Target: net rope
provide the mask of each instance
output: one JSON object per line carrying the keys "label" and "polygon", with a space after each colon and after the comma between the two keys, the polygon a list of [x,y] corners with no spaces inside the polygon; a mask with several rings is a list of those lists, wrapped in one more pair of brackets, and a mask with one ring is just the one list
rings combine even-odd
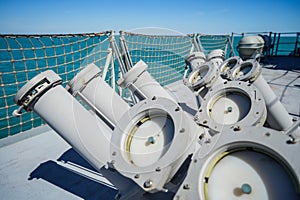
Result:
{"label": "net rope", "polygon": [[[0,111],[0,138],[5,137],[39,126],[45,122],[33,112],[25,112],[18,118],[13,116],[12,112],[18,108],[13,99],[17,91],[29,80],[41,72],[50,69],[57,73],[63,80],[63,86],[69,81],[85,66],[91,63],[95,63],[99,67],[104,66],[105,61],[109,44],[108,38],[109,32],[102,32],[104,33],[82,34],[52,35],[0,35]],[[109,74],[105,80],[110,83],[111,75]]]}
{"label": "net rope", "polygon": [[211,51],[217,49],[221,49],[227,52],[228,45],[230,38],[230,36],[228,35],[212,35],[198,34],[197,37],[198,40],[203,49],[204,53],[207,54]]}
{"label": "net rope", "polygon": [[188,53],[190,53],[192,46],[191,38],[187,36],[180,36],[150,35],[138,34],[127,32],[123,32],[124,36],[133,64],[137,63],[139,60],[143,60],[148,66],[148,70],[151,75],[163,86],[174,82],[179,80],[183,78],[185,67],[185,58]]}

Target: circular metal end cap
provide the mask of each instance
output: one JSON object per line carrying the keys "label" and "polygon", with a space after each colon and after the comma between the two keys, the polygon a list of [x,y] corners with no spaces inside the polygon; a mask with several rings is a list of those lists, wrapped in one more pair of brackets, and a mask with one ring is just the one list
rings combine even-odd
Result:
{"label": "circular metal end cap", "polygon": [[192,71],[186,79],[184,79],[184,82],[187,87],[194,91],[197,91],[203,87],[210,87],[215,81],[219,75],[216,67],[210,63],[207,63],[202,65],[197,69]]}
{"label": "circular metal end cap", "polygon": [[255,60],[248,60],[244,62],[243,62],[239,65],[235,67],[231,70],[231,80],[241,81],[245,81],[254,82],[258,77],[261,73],[261,69],[262,69],[261,65]]}
{"label": "circular metal end cap", "polygon": [[100,76],[100,70],[95,64],[91,63],[81,70],[68,84],[70,93],[75,96],[78,93],[76,92],[81,92],[91,80],[98,76]]}
{"label": "circular metal end cap", "polygon": [[192,71],[199,68],[200,66],[206,62],[206,57],[204,53],[205,52],[193,52],[191,53],[187,56],[185,60],[186,64],[187,65],[188,65],[191,71]]}
{"label": "circular metal end cap", "polygon": [[123,88],[126,88],[128,84],[133,83],[137,80],[140,75],[146,71],[148,67],[147,64],[143,61],[141,60],[135,64],[124,76],[117,81],[117,84]]}
{"label": "circular metal end cap", "polygon": [[191,62],[192,61],[196,59],[200,59],[204,61],[205,63],[206,57],[204,53],[204,52],[193,52],[187,55],[185,61],[187,62],[185,63],[189,65]]}
{"label": "circular metal end cap", "polygon": [[16,94],[14,98],[14,101],[16,104],[24,106],[24,110],[30,111],[37,99],[37,97],[39,97],[52,87],[62,83],[62,79],[54,72],[51,70],[47,70],[37,75],[25,84]]}
{"label": "circular metal end cap", "polygon": [[225,54],[224,50],[220,49],[215,49],[217,50],[212,50],[207,56],[207,60],[209,61],[213,60],[211,59],[219,58],[223,60],[225,59]]}
{"label": "circular metal end cap", "polygon": [[222,76],[227,79],[230,78],[230,73],[227,73],[232,69],[237,66],[239,66],[242,61],[242,59],[240,57],[236,56],[235,57],[231,57],[225,60],[219,67],[219,68],[221,75]]}

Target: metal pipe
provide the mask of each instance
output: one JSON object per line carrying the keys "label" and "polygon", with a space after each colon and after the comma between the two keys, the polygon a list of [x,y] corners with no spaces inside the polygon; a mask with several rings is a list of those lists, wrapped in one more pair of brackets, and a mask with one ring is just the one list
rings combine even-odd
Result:
{"label": "metal pipe", "polygon": [[110,142],[112,131],[105,123],[93,115],[88,111],[70,94],[61,86],[61,80],[59,76],[52,71],[48,70],[36,76],[27,83],[19,90],[14,99],[17,104],[23,106],[26,111],[30,111],[32,110],[36,113],[66,141],[84,158],[97,170],[104,166],[110,159]]}
{"label": "metal pipe", "polygon": [[296,55],[297,51],[297,49],[299,41],[299,35],[300,33],[295,34],[297,35],[296,38],[296,40],[294,50],[294,55]]}
{"label": "metal pipe", "polygon": [[278,52],[278,51],[280,40],[281,33],[279,33],[278,36],[277,40],[276,49],[275,55],[277,56]]}
{"label": "metal pipe", "polygon": [[[262,75],[260,75],[253,83],[253,85],[257,87],[261,92],[265,100],[268,115],[267,116],[267,121],[270,126],[276,130],[285,131],[289,130],[293,125],[293,121],[292,118],[279,100]],[[288,131],[289,135],[295,140],[299,140],[300,138],[300,129],[298,128],[299,129],[293,131]]]}
{"label": "metal pipe", "polygon": [[110,127],[113,126],[115,127],[117,123],[122,116],[130,107],[106,82],[100,78],[100,70],[95,64],[90,64],[77,74],[68,84],[70,93],[76,96],[80,92],[85,98],[89,104],[93,105],[98,110],[99,110],[98,114],[102,114],[102,118],[107,119]]}
{"label": "metal pipe", "polygon": [[[289,129],[293,124],[292,118],[277,97],[264,78],[261,73],[261,65],[257,61],[253,60],[249,60],[236,67],[231,70],[232,79],[235,80],[248,81],[253,84],[257,88],[258,88],[262,94],[263,98],[264,98],[267,109],[267,122],[271,128],[281,131],[285,131]],[[293,139],[297,141],[300,139],[300,128],[290,134]]]}
{"label": "metal pipe", "polygon": [[147,70],[148,66],[146,66],[148,65],[141,60],[135,64],[123,77],[118,80],[117,84],[124,88],[128,88],[133,94],[136,94],[137,98],[143,98],[138,100],[143,100],[144,98],[145,97],[150,99],[154,97],[164,97],[172,100],[175,101],[173,97],[153,78]]}
{"label": "metal pipe", "polygon": [[106,77],[108,70],[110,64],[112,60],[112,49],[110,48],[108,48],[106,60],[103,70],[102,77],[103,81],[104,79],[105,81]]}
{"label": "metal pipe", "polygon": [[115,57],[116,57],[119,64],[120,69],[123,75],[124,74],[128,71],[128,70],[121,57],[119,56],[121,55],[118,48],[113,34],[109,37],[111,47],[112,47],[114,54],[115,52]]}
{"label": "metal pipe", "polygon": [[131,58],[131,57],[128,50],[125,38],[124,37],[124,32],[122,31],[120,31],[120,35],[119,40],[122,54],[124,57],[126,68],[128,69],[132,68],[133,64]]}
{"label": "metal pipe", "polygon": [[194,47],[195,47],[197,52],[201,52],[201,50],[198,42],[195,34],[194,33],[192,40],[193,45],[194,43]]}

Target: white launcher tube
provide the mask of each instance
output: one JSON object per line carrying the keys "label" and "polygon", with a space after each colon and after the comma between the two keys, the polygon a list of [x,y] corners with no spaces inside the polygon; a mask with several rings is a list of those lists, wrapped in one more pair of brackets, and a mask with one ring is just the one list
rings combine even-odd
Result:
{"label": "white launcher tube", "polygon": [[92,106],[101,113],[102,117],[106,119],[111,123],[111,125],[115,127],[117,122],[119,121],[122,116],[130,107],[106,82],[100,77],[100,69],[94,64],[90,64],[77,74],[68,84],[70,93],[75,96],[79,94],[82,99],[83,97],[86,102]]}
{"label": "white launcher tube", "polygon": [[124,88],[127,88],[135,95],[141,100],[145,99],[146,98],[150,99],[154,97],[162,97],[175,101],[173,97],[155,80],[147,70],[148,67],[146,63],[141,60],[135,64],[123,77],[118,80],[118,85],[119,85]]}
{"label": "white launcher tube", "polygon": [[217,66],[216,67],[216,68],[220,68],[219,67],[223,62],[225,58],[225,52],[221,49],[217,49],[212,51],[207,55],[207,61],[213,63],[213,65]]}
{"label": "white launcher tube", "polygon": [[206,62],[206,57],[204,53],[202,52],[194,52],[190,53],[186,58],[185,61],[186,63],[189,67],[191,71],[198,69],[200,66]]}
{"label": "white launcher tube", "polygon": [[[252,84],[259,89],[264,98],[267,109],[267,121],[271,128],[281,131],[286,131],[293,126],[293,122],[292,118],[277,97],[264,78],[261,73],[261,67],[257,61],[253,60],[243,62],[240,66],[235,67],[231,70],[233,78],[231,79],[254,82]],[[298,141],[300,138],[300,128],[298,128],[290,134],[293,139]]]}
{"label": "white launcher tube", "polygon": [[60,85],[61,80],[59,76],[52,71],[48,70],[38,75],[32,79],[19,90],[15,97],[15,102],[27,111],[33,110],[35,112],[67,142],[84,158],[96,169],[98,170],[106,164],[106,162],[110,161],[110,142],[112,130],[104,123],[94,116],[88,111],[70,94]]}

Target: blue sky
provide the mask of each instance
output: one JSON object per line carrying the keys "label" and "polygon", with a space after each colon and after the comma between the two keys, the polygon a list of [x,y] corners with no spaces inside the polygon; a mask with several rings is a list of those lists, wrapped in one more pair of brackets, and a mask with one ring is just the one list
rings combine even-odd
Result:
{"label": "blue sky", "polygon": [[216,34],[236,32],[270,31],[277,32],[293,32],[300,31],[300,0],[250,0],[246,1],[240,0],[175,0],[171,1],[155,0],[147,0],[121,1],[117,0],[113,1],[109,0],[53,0],[49,1],[45,0],[0,0],[0,33],[68,33],[101,32],[107,30],[129,30],[146,27],[158,27],[172,29],[184,33],[203,33]]}

